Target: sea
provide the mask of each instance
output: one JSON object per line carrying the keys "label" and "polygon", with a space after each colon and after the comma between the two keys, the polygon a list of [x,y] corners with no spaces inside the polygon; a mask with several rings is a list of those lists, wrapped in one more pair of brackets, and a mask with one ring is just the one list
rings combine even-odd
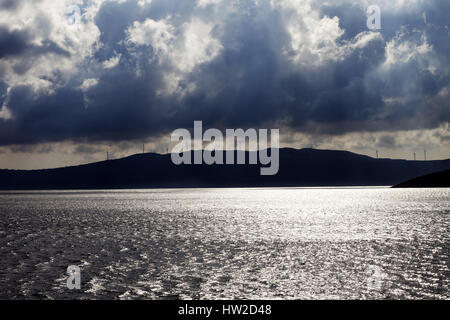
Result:
{"label": "sea", "polygon": [[[114,190],[74,191],[22,191],[0,192],[0,299],[449,299],[450,265],[450,189],[399,189],[367,188],[275,188]],[[73,279],[67,269],[72,266],[78,267],[79,289],[68,286]]]}

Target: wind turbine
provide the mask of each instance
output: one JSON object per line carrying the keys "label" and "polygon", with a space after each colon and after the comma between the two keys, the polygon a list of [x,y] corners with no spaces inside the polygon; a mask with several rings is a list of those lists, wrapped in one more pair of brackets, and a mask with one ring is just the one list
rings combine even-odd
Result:
{"label": "wind turbine", "polygon": [[110,151],[110,145],[108,145],[107,148],[106,157],[107,159],[105,160],[109,161],[110,159],[110,154],[109,149]]}

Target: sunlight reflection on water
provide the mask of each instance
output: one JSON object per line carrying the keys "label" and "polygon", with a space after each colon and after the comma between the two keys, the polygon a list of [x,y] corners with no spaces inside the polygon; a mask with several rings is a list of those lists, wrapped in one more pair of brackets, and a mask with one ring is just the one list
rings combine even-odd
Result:
{"label": "sunlight reflection on water", "polygon": [[[324,189],[267,188],[263,189],[204,189],[103,191],[81,192],[14,192],[0,193],[1,226],[0,231],[1,269],[0,298],[83,298],[154,299],[177,298],[192,299],[289,298],[336,298],[340,299],[363,298],[449,298],[449,237],[450,189],[390,189],[386,188]],[[80,265],[82,276],[81,292],[66,289],[66,270],[69,265]],[[382,271],[381,287],[375,290],[368,285],[368,269],[375,266]]]}

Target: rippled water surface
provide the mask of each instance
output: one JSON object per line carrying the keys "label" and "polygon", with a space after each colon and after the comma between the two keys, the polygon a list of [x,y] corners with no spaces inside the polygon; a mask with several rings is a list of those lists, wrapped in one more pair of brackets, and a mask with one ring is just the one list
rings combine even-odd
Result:
{"label": "rippled water surface", "polygon": [[[0,298],[59,299],[80,298],[93,299],[205,299],[278,298],[289,299],[336,298],[341,299],[364,298],[389,299],[428,298],[449,299],[449,263],[450,189],[444,189],[288,189],[272,189],[232,189],[52,192],[16,192],[0,193]],[[81,267],[81,291],[68,291],[66,269],[70,264]]]}

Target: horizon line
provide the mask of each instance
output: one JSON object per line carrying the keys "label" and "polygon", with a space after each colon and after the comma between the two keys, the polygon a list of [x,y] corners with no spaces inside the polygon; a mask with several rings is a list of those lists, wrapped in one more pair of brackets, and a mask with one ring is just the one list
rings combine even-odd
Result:
{"label": "horizon line", "polygon": [[[148,155],[168,156],[171,155],[171,152],[167,153],[151,152],[140,152],[112,159],[107,159],[77,164],[57,167],[44,168],[34,169],[14,169],[0,168],[0,171],[32,171],[51,170],[60,169],[83,166],[101,163],[121,160],[137,156]],[[365,157],[375,160],[388,160],[399,161],[420,162],[424,162],[445,161],[450,160],[450,158],[442,159],[428,160],[430,159],[414,160],[394,158],[378,158],[364,154],[354,152],[342,149],[323,149],[307,147],[298,149],[291,147],[284,147],[282,148],[277,148],[280,150],[291,150],[298,151],[307,150],[331,152],[345,152],[353,154],[358,156]],[[242,151],[247,153],[250,152],[258,152],[262,150],[269,150],[273,148],[268,148],[266,149],[260,149],[251,151],[247,150],[226,150],[228,149],[217,150],[222,152],[231,151],[235,152]],[[199,150],[191,149],[184,152],[207,151],[212,151],[203,149]]]}

